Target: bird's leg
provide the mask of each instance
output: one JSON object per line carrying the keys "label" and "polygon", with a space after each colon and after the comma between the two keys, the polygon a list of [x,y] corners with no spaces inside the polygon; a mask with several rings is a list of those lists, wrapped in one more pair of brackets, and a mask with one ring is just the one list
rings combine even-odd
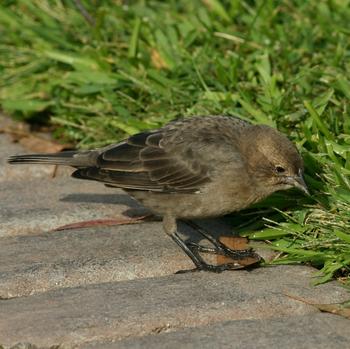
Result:
{"label": "bird's leg", "polygon": [[204,271],[208,271],[218,273],[220,273],[226,270],[230,270],[241,269],[244,267],[237,262],[223,264],[219,265],[212,265],[205,262],[198,254],[194,253],[182,239],[178,236],[177,232],[170,235],[172,239],[176,242],[192,261],[196,267],[195,269],[177,271],[176,274],[191,272]]}
{"label": "bird's leg", "polygon": [[193,242],[188,243],[192,250],[199,251],[197,252],[212,254],[224,256],[237,260],[243,259],[248,257],[252,257],[256,258],[258,256],[252,249],[234,250],[226,246],[219,241],[218,242],[224,246],[222,247],[211,247],[203,246]]}
{"label": "bird's leg", "polygon": [[191,221],[186,221],[186,223],[196,230],[200,234],[210,242],[214,247],[214,248],[207,247],[199,245],[195,243],[191,243],[191,246],[199,252],[216,254],[225,256],[235,260],[243,259],[248,257],[252,257],[256,258],[257,254],[251,249],[237,250],[233,250],[221,242],[210,235],[202,228],[197,224]]}
{"label": "bird's leg", "polygon": [[209,271],[219,273],[228,270],[240,269],[243,267],[236,262],[219,265],[212,265],[205,262],[201,256],[190,248],[191,244],[186,244],[180,237],[177,232],[177,226],[175,217],[165,215],[163,219],[164,230],[176,243],[186,254],[192,261],[195,264],[196,268],[191,270],[181,270],[176,273],[182,273],[200,271]]}
{"label": "bird's leg", "polygon": [[200,245],[194,242],[189,242],[188,245],[193,249],[199,252],[204,253],[220,255],[224,254],[219,250],[213,247],[209,247]]}
{"label": "bird's leg", "polygon": [[169,236],[176,242],[176,243],[187,255],[192,261],[195,265],[196,267],[197,268],[192,271],[198,271],[202,269],[203,262],[204,262],[201,257],[193,252],[179,236],[176,231],[174,233]]}

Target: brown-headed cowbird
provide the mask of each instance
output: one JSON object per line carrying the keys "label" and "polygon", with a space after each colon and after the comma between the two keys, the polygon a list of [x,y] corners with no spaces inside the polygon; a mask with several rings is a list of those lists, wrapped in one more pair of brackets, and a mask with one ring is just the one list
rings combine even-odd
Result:
{"label": "brown-headed cowbird", "polygon": [[[206,116],[189,118],[171,122],[160,129],[143,132],[130,137],[123,141],[100,149],[85,151],[70,151],[53,154],[38,154],[13,156],[8,159],[11,164],[27,164],[32,163],[66,165],[77,168],[72,177],[100,181],[111,187],[122,188],[129,194],[157,214],[162,215],[164,229],[192,260],[199,270],[219,271],[230,269],[230,265],[216,266],[207,264],[193,248],[182,240],[177,233],[176,219],[190,219],[219,216],[243,209],[277,191],[296,187],[307,193],[307,188],[303,179],[303,161],[296,148],[288,138],[273,128],[263,125],[253,125],[237,118],[225,116]],[[232,251],[217,241],[216,248],[229,255]]]}

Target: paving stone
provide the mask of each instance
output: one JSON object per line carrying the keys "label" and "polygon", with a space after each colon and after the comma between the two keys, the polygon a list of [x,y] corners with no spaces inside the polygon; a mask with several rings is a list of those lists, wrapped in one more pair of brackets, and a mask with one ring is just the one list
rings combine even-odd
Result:
{"label": "paving stone", "polygon": [[39,233],[43,231],[51,230],[63,225],[87,220],[109,218],[117,218],[122,216],[122,213],[131,207],[139,207],[137,203],[119,189],[107,188],[101,183],[61,177],[63,178],[43,179],[31,179],[27,181],[4,182],[0,183],[0,198],[2,203],[0,207],[0,237],[7,236],[32,234]]}
{"label": "paving stone", "polygon": [[123,349],[176,349],[181,348],[185,349],[198,348],[209,349],[216,348],[245,349],[268,348],[309,349],[331,349],[348,348],[350,341],[350,333],[349,329],[350,321],[334,315],[318,313],[316,314],[274,319],[226,321],[206,326],[185,329],[170,333],[155,334],[146,336],[119,341],[102,342],[96,342],[84,345],[84,349],[110,349],[114,348]]}
{"label": "paving stone", "polygon": [[0,133],[0,147],[1,151],[0,164],[0,183],[3,182],[26,180],[30,178],[51,178],[55,174],[56,177],[64,176],[65,177],[69,176],[72,170],[66,167],[59,166],[55,170],[55,166],[49,165],[37,165],[33,166],[23,165],[14,166],[7,163],[7,158],[12,155],[30,153],[30,151],[26,150],[20,144],[12,142],[9,135],[3,134]]}
{"label": "paving stone", "polygon": [[51,178],[55,167],[42,165],[24,165],[12,166],[6,163],[8,156],[20,153],[29,153],[21,145],[11,142],[9,136],[5,134],[0,134],[0,147],[1,151],[0,166],[0,237],[7,236],[31,234],[53,229],[59,226],[86,220],[94,219],[119,217],[124,210],[138,206],[134,201],[120,190],[103,187],[103,184],[91,181],[83,181],[69,178],[72,169],[60,165],[55,178]]}
{"label": "paving stone", "polygon": [[[97,227],[71,230],[46,232],[38,234],[8,236],[0,238],[0,298],[4,299],[29,295],[57,288],[84,285],[94,283],[116,281],[172,274],[179,270],[190,269],[194,267],[193,263],[171,239],[164,233],[161,222],[144,222],[136,224],[107,227]],[[223,233],[231,233],[230,227],[220,220],[203,220],[198,222],[212,231],[214,236]],[[203,245],[209,245],[192,228],[181,222],[178,224],[180,236]],[[27,219],[29,223],[42,224],[30,210]],[[73,209],[58,212],[64,217],[72,213]],[[216,257],[205,256],[206,260],[211,263],[216,263]],[[56,209],[57,204],[42,213],[47,215]],[[77,221],[84,218],[79,210],[77,214]],[[22,232],[22,226],[16,230]],[[43,220],[49,220],[45,216]]]}
{"label": "paving stone", "polygon": [[68,287],[97,283],[172,274],[181,269],[189,269],[194,267],[191,261],[163,231],[161,225],[157,222],[147,222],[149,223],[116,226],[52,232],[31,236],[23,236],[9,237],[0,239],[0,298],[7,298],[24,296],[57,288]]}
{"label": "paving stone", "polygon": [[[46,291],[52,289],[98,283],[124,280],[173,274],[180,270],[192,269],[194,265],[182,251],[164,232],[160,222],[145,222],[143,223],[110,227],[100,227],[51,232],[34,235],[6,237],[0,238],[0,298],[4,299],[29,295]],[[189,227],[183,223],[179,223],[179,232],[185,238],[206,245],[197,234]],[[216,263],[215,257],[211,259],[206,257],[207,262]],[[211,221],[210,228],[215,229],[215,221]],[[224,226],[219,220],[216,226],[220,227]]]}
{"label": "paving stone", "polygon": [[225,272],[220,274],[206,273],[193,273],[94,285],[83,287],[59,289],[36,295],[0,301],[0,343],[7,346],[22,342],[27,342],[40,346],[47,346],[60,344],[75,345],[96,341],[117,340],[156,333],[165,328],[172,331],[190,327],[198,327],[229,320],[259,319],[300,316],[319,312],[314,307],[290,297],[285,294],[302,298],[311,303],[330,303],[344,301],[348,295],[345,289],[333,282],[315,287],[310,284],[314,272],[312,268],[298,266],[280,266],[273,268],[260,268],[251,272],[245,271]]}

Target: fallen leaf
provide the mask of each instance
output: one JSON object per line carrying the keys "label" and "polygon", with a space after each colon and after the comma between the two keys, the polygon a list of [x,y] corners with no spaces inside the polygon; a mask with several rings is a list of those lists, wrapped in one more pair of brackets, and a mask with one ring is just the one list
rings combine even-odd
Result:
{"label": "fallen leaf", "polygon": [[48,153],[59,152],[65,149],[71,149],[73,145],[67,144],[61,144],[51,139],[51,135],[48,128],[42,127],[40,128],[40,132],[35,132],[32,130],[30,125],[24,122],[16,121],[8,117],[0,116],[0,133],[5,133],[11,136],[12,140],[19,143],[29,150],[33,152],[40,153]]}
{"label": "fallen leaf", "polygon": [[151,61],[155,68],[159,69],[168,68],[168,66],[167,64],[164,60],[160,54],[156,49],[152,48],[151,53]]}
{"label": "fallen leaf", "polygon": [[50,153],[59,152],[67,148],[67,145],[63,145],[51,140],[46,139],[35,134],[31,133],[24,137],[21,137],[18,141],[20,144],[29,150],[34,152],[41,153]]}
{"label": "fallen leaf", "polygon": [[30,132],[30,125],[24,122],[16,121],[8,117],[2,116],[0,118],[0,133],[4,133],[9,134],[11,135],[13,139],[22,137],[26,135]]}
{"label": "fallen leaf", "polygon": [[61,226],[54,229],[51,231],[55,231],[70,230],[75,229],[86,228],[98,226],[114,226],[119,225],[136,224],[146,220],[151,215],[146,215],[144,216],[135,217],[131,218],[130,217],[110,218],[100,219],[84,221],[73,223]]}
{"label": "fallen leaf", "polygon": [[283,293],[288,297],[304,303],[315,307],[321,311],[321,312],[325,312],[334,314],[345,317],[345,318],[350,319],[350,300],[346,301],[342,303],[320,304],[318,304],[312,303],[300,297]]}
{"label": "fallen leaf", "polygon": [[251,266],[258,263],[262,260],[260,256],[252,251],[248,251],[251,249],[248,244],[249,240],[245,237],[225,236],[221,236],[219,239],[220,242],[231,249],[237,251],[242,251],[247,250],[247,255],[242,258],[235,260],[227,256],[217,255],[217,264],[219,265],[223,264],[232,263],[232,261],[237,262],[240,266],[245,267]]}
{"label": "fallen leaf", "polygon": [[350,319],[350,306],[349,301],[343,303],[325,304],[312,304],[313,306],[317,308],[322,312],[326,312],[342,316],[348,319]]}
{"label": "fallen leaf", "polygon": [[248,239],[246,237],[226,236],[221,236],[219,239],[221,243],[234,250],[244,250],[249,249],[248,243]]}

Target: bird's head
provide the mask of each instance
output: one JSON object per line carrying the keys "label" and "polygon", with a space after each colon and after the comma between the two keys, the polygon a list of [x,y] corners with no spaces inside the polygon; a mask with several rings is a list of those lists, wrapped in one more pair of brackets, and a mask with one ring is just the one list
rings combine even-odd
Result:
{"label": "bird's head", "polygon": [[303,191],[304,193],[309,194],[308,190],[303,178],[303,161],[295,146],[285,135],[270,127],[262,125],[257,125],[251,127],[243,137],[245,137],[244,145],[245,143],[245,152],[247,155],[247,167],[252,179],[261,190],[267,193],[272,193],[279,190],[283,190],[295,187]]}

